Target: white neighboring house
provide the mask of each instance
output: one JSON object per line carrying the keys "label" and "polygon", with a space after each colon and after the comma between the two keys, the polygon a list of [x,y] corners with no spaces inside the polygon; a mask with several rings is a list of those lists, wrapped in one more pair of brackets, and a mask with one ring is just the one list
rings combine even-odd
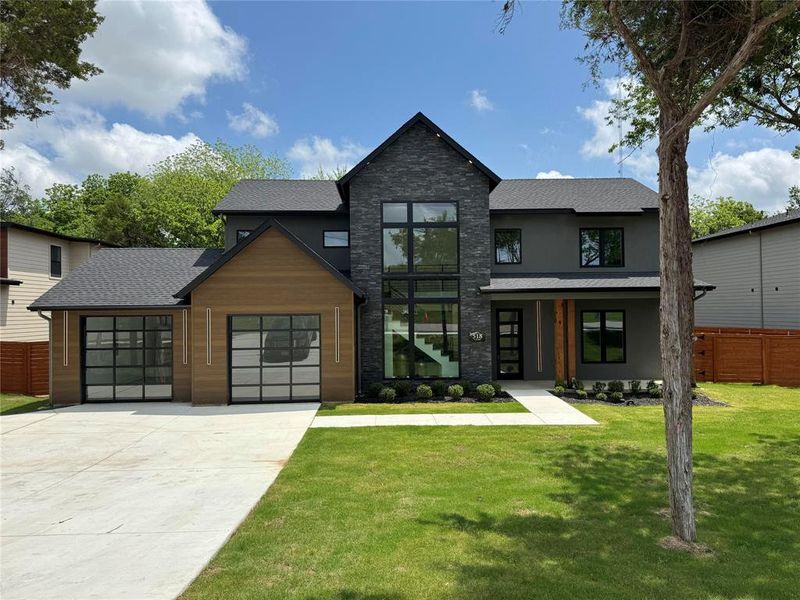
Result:
{"label": "white neighboring house", "polygon": [[35,312],[28,311],[27,307],[37,298],[56,284],[72,270],[87,260],[101,248],[114,246],[103,241],[59,234],[17,223],[5,221],[0,224],[0,340],[24,342],[48,341],[48,323]]}

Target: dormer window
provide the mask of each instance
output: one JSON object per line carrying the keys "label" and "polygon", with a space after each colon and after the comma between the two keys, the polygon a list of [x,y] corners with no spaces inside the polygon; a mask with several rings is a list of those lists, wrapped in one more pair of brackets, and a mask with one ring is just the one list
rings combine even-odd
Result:
{"label": "dormer window", "polygon": [[624,266],[623,228],[580,228],[580,267],[620,267]]}

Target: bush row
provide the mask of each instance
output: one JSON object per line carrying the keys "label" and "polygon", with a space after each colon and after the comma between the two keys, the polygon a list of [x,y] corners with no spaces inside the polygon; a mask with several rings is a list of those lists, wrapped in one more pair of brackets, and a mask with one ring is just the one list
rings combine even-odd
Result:
{"label": "bush row", "polygon": [[[597,381],[592,384],[592,391],[596,399],[603,401],[610,399],[613,401],[622,401],[626,387],[625,382],[618,380],[612,380],[608,382]],[[569,381],[556,379],[553,390],[557,395],[563,394],[568,390],[573,391],[578,398],[585,399],[589,393],[585,390],[584,385],[580,380],[574,378]],[[644,391],[651,397],[655,398],[661,397],[662,391],[661,386],[651,379],[647,383]],[[640,380],[631,380],[627,382],[628,392],[635,395],[643,392]]]}
{"label": "bush row", "polygon": [[500,384],[495,382],[491,383],[477,384],[467,381],[460,381],[451,384],[442,380],[435,380],[429,384],[421,383],[414,386],[410,381],[399,381],[386,385],[377,381],[369,385],[367,391],[368,398],[389,402],[412,397],[422,401],[449,396],[456,401],[466,396],[475,398],[486,403],[502,393],[502,388]]}

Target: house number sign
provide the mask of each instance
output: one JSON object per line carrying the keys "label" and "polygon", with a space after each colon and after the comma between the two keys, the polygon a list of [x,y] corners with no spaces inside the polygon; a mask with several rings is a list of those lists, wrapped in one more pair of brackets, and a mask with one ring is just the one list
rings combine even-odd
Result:
{"label": "house number sign", "polygon": [[476,331],[468,333],[469,339],[473,342],[481,342],[485,340],[485,334],[482,332]]}

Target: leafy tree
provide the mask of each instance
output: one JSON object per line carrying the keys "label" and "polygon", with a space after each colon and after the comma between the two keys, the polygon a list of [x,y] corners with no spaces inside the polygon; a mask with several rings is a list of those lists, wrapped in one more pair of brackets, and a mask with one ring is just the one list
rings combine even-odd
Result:
{"label": "leafy tree", "polygon": [[693,238],[702,237],[726,229],[754,222],[767,216],[765,212],[757,209],[749,202],[737,200],[731,197],[719,197],[713,200],[695,196],[690,206],[690,220]]}
{"label": "leafy tree", "polygon": [[20,182],[16,175],[14,167],[7,167],[0,170],[0,219],[5,220],[12,220],[24,223],[28,221],[34,205],[29,186]]}
{"label": "leafy tree", "polygon": [[103,72],[93,64],[80,60],[80,45],[95,32],[103,18],[96,13],[94,0],[61,0],[57,2],[42,2],[26,0],[4,0],[0,5],[0,122],[0,129],[10,129],[13,121],[20,116],[34,120],[52,112],[49,107],[57,102],[53,97],[53,87],[67,89],[74,78],[84,80]]}
{"label": "leafy tree", "polygon": [[[724,111],[739,106],[735,89],[742,78],[749,78],[748,95],[763,90],[760,100],[775,92],[784,95],[781,85],[766,91],[756,80],[769,81],[779,79],[784,68],[770,59],[777,53],[794,51],[790,33],[800,29],[800,0],[759,0],[732,2],[722,0],[690,1],[654,0],[647,2],[612,0],[566,0],[562,12],[562,24],[582,30],[587,37],[585,60],[595,80],[601,76],[604,63],[613,63],[632,80],[627,99],[618,104],[618,109],[635,117],[634,126],[625,142],[635,145],[656,134],[659,142],[657,152],[659,161],[661,298],[660,303],[661,356],[672,534],[682,542],[692,544],[697,540],[692,488],[692,341],[694,314],[689,211],[687,150],[691,128],[709,111]],[[503,10],[507,22],[513,16],[516,0],[506,0]],[[759,123],[781,127],[774,117],[759,113]],[[743,111],[741,117],[719,122],[727,127],[755,113]]]}
{"label": "leafy tree", "polygon": [[[790,187],[789,192],[789,199],[786,205],[787,210],[796,209],[800,209],[800,185],[795,185]],[[800,160],[800,144],[793,150],[793,156],[796,160]]]}
{"label": "leafy tree", "polygon": [[308,179],[315,180],[337,180],[344,176],[350,169],[347,165],[340,165],[328,171],[325,170],[320,166],[315,174],[308,177]]}

